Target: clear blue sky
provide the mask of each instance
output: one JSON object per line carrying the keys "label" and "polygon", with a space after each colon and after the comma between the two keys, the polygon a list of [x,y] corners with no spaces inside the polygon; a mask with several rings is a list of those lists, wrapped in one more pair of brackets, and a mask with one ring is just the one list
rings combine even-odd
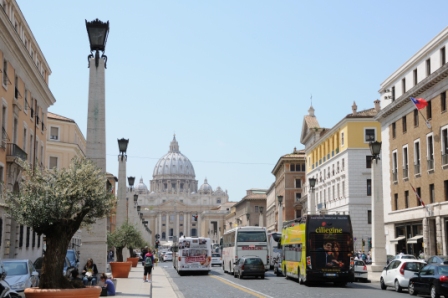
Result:
{"label": "clear blue sky", "polygon": [[371,1],[184,1],[94,1],[90,0],[66,1],[55,0],[41,1],[17,0],[51,68],[50,87],[57,101],[50,111],[75,120],[85,136],[87,120],[88,70],[86,61],[90,50],[84,21],[98,19],[110,22],[110,31],[105,53],[108,57],[106,80],[107,172],[118,175],[118,138],[129,138],[127,176],[136,176],[136,184],[141,176],[148,187],[155,163],[168,151],[170,142],[175,132],[181,151],[192,161],[200,186],[205,177],[215,190],[218,185],[228,190],[231,201],[239,201],[249,188],[268,188],[275,179],[271,172],[280,156],[304,147],[300,142],[303,116],[307,114],[311,96],[321,127],[332,127],[350,111],[354,100],[359,110],[373,107],[373,101],[377,99],[380,83],[448,25],[447,19],[448,1],[383,0]]}

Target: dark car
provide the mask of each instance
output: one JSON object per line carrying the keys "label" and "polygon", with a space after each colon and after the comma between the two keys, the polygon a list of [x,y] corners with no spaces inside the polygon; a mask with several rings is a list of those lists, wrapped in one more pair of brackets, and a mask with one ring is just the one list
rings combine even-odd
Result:
{"label": "dark car", "polygon": [[254,256],[246,256],[238,259],[234,264],[234,275],[235,279],[237,276],[241,279],[245,276],[254,276],[256,279],[259,275],[263,280],[265,276],[265,268],[263,262],[260,257]]}
{"label": "dark car", "polygon": [[427,264],[443,264],[448,265],[448,256],[432,256],[426,260]]}
{"label": "dark car", "polygon": [[416,276],[410,279],[409,284],[408,291],[410,295],[425,294],[429,294],[433,297],[440,297],[441,294],[445,297],[448,297],[448,265],[444,265],[428,264],[423,267],[418,273],[415,273]]}

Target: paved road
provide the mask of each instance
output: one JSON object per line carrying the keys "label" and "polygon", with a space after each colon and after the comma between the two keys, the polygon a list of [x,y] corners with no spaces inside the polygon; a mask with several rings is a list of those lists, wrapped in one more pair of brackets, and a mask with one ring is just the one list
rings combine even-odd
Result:
{"label": "paved road", "polygon": [[214,267],[208,275],[189,275],[179,276],[172,266],[171,262],[158,264],[164,268],[185,298],[234,297],[242,298],[251,297],[277,297],[281,298],[298,296],[299,293],[301,297],[320,297],[331,298],[335,297],[348,298],[389,298],[410,297],[405,289],[402,293],[396,293],[390,288],[385,291],[380,290],[380,283],[350,283],[344,288],[335,287],[333,284],[329,283],[316,286],[309,286],[301,285],[295,281],[275,276],[272,271],[268,271],[264,280],[260,279],[248,278],[241,280],[223,272],[221,267]]}

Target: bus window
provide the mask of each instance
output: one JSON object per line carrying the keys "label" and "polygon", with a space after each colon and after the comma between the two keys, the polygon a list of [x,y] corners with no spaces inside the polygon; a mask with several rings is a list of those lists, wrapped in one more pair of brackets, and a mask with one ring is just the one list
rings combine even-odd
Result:
{"label": "bus window", "polygon": [[238,242],[265,242],[267,241],[266,236],[266,232],[262,231],[247,232],[245,231],[239,231],[237,239]]}

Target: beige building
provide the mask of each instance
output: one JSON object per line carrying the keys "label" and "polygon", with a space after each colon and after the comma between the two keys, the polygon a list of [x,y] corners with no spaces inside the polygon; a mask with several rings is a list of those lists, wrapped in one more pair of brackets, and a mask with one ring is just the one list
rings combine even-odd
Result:
{"label": "beige building", "polygon": [[266,189],[248,189],[246,196],[242,198],[239,202],[234,203],[234,205],[230,208],[229,213],[225,217],[225,230],[229,230],[236,227],[241,226],[265,226],[266,218]]}
{"label": "beige building", "polygon": [[[448,65],[446,56],[448,44],[448,28],[447,27],[388,77],[381,85],[381,110],[375,118],[381,122],[382,146],[382,177],[383,189],[381,196],[384,202],[384,220],[387,254],[393,254],[403,251],[416,255],[423,249],[426,255],[448,255],[448,122],[447,111]],[[410,97],[427,99],[428,105],[419,111],[411,101]],[[416,196],[412,187],[417,191],[427,208],[424,208]]]}
{"label": "beige building", "polygon": [[[45,167],[47,140],[46,136],[47,124],[47,108],[55,103],[55,99],[48,85],[51,70],[24,16],[15,0],[2,0],[0,4],[0,27],[1,34],[0,39],[1,85],[0,89],[1,105],[0,122],[2,137],[0,148],[0,180],[6,185],[12,185],[15,190],[19,191],[20,169],[17,161],[21,159],[29,162],[34,167]],[[43,245],[42,238],[32,231],[30,227],[19,225],[7,215],[4,208],[0,207],[0,255],[4,258],[26,258],[34,260],[42,254]],[[0,206],[5,202],[0,198]]]}

